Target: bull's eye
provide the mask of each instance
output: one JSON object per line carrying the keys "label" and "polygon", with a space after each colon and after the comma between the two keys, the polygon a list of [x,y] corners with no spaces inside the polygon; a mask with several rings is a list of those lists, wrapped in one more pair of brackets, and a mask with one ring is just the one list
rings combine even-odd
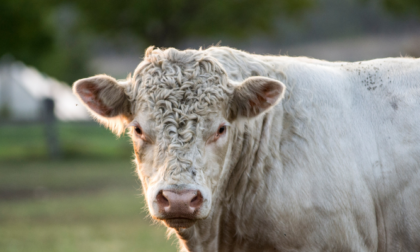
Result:
{"label": "bull's eye", "polygon": [[133,135],[132,136],[136,138],[134,139],[141,139],[143,142],[148,143],[152,143],[152,142],[148,136],[143,130],[141,126],[137,123],[132,123],[131,126],[132,126],[131,131]]}
{"label": "bull's eye", "polygon": [[226,126],[224,125],[220,127],[219,126],[218,133],[217,131],[218,135],[219,135],[223,134],[225,131],[226,130]]}
{"label": "bull's eye", "polygon": [[142,131],[140,127],[135,127],[135,132],[140,135],[142,135]]}
{"label": "bull's eye", "polygon": [[212,143],[217,141],[217,140],[225,135],[227,131],[227,127],[229,127],[224,123],[220,125],[219,126],[217,130],[207,141],[207,143]]}
{"label": "bull's eye", "polygon": [[216,140],[223,135],[226,131],[226,125],[223,125],[219,126],[219,127],[214,137],[215,137],[214,140]]}

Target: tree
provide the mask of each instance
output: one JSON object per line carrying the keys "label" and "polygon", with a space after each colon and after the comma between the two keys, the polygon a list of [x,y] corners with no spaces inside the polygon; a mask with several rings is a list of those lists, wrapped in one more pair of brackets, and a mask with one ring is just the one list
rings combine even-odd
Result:
{"label": "tree", "polygon": [[37,58],[41,57],[48,52],[52,48],[54,41],[53,27],[49,26],[45,18],[50,9],[48,5],[41,4],[34,0],[2,0],[0,3],[0,32],[1,36],[0,43],[0,56],[6,54],[11,54],[15,57],[19,58],[31,63],[37,62]]}
{"label": "tree", "polygon": [[48,74],[61,80],[71,83],[76,79],[81,77],[87,74],[87,63],[85,49],[79,41],[75,42],[72,35],[79,35],[78,27],[63,26],[62,22],[57,22],[57,14],[64,1],[56,0],[2,0],[0,3],[0,57],[3,55],[11,55],[15,58],[35,67]]}
{"label": "tree", "polygon": [[373,2],[377,2],[387,11],[392,14],[397,15],[414,15],[418,17],[420,17],[420,1],[418,0],[358,0],[363,3]]}
{"label": "tree", "polygon": [[415,14],[420,17],[420,1],[418,0],[383,0],[383,4],[386,9],[391,12],[395,14],[405,14],[410,13]]}
{"label": "tree", "polygon": [[[124,34],[130,34],[149,44],[160,46],[176,46],[178,42],[187,37],[192,36],[226,35],[230,37],[246,37],[256,32],[267,33],[274,31],[275,19],[280,15],[292,16],[305,10],[311,6],[315,0],[204,0],[104,0],[98,1],[74,0],[1,0],[0,5],[0,36],[0,55],[11,54],[16,58],[36,67],[50,75],[70,83],[87,74],[88,44],[96,37],[100,36],[110,40]],[[67,13],[76,13],[76,18],[72,24],[60,22],[60,18]]]}
{"label": "tree", "polygon": [[[317,5],[322,0],[162,0],[103,0],[99,1],[75,0],[1,0],[0,5],[0,56],[8,53],[28,64],[36,66],[41,70],[57,78],[71,83],[76,79],[89,74],[87,65],[91,43],[94,39],[99,37],[111,40],[118,38],[123,34],[128,34],[150,44],[157,46],[177,46],[180,41],[191,36],[203,37],[210,36],[223,36],[233,38],[244,38],[257,34],[276,34],[275,21],[280,17],[288,17],[292,23],[303,12]],[[415,13],[420,16],[420,0],[376,0],[390,12],[398,14]],[[71,25],[62,22],[58,22],[63,13],[71,13],[75,14]],[[367,2],[375,0],[357,0]]]}
{"label": "tree", "polygon": [[174,46],[181,40],[189,36],[228,35],[232,37],[245,37],[257,32],[268,32],[273,31],[275,18],[281,15],[286,15],[290,17],[308,8],[313,4],[314,0],[296,0],[292,1],[286,0],[198,0],[128,0],[124,1],[102,0],[99,5],[94,1],[76,0],[78,6],[83,14],[87,26],[110,37],[115,36],[122,32],[133,33],[144,39],[147,43],[159,46]]}

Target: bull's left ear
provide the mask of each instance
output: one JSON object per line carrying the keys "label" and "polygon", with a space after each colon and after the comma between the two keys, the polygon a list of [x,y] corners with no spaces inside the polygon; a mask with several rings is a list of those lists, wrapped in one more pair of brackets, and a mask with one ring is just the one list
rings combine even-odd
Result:
{"label": "bull's left ear", "polygon": [[285,90],[285,85],[281,82],[270,78],[262,77],[252,77],[248,78],[241,84],[235,87],[231,104],[230,118],[234,119],[241,117],[247,117],[249,118],[254,117],[268,110],[277,104],[283,97]]}
{"label": "bull's left ear", "polygon": [[130,103],[128,98],[124,91],[124,86],[111,77],[106,75],[97,75],[92,77],[79,80],[74,83],[73,90],[78,97],[89,110],[94,118],[98,120],[102,124],[108,127],[115,133],[119,135],[124,131],[124,124],[127,118],[131,116],[130,107]]}

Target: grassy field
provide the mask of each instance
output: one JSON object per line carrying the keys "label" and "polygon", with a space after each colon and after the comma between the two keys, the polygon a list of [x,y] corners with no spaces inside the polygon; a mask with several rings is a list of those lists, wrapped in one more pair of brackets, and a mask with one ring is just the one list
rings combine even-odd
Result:
{"label": "grassy field", "polygon": [[41,126],[0,127],[0,252],[12,252],[87,251],[91,252],[124,251],[177,251],[176,241],[166,239],[165,228],[150,221],[144,206],[144,200],[140,190],[141,186],[134,173],[134,168],[131,162],[131,147],[128,140],[123,138],[118,140],[104,129],[92,125],[60,124],[59,130],[64,159],[53,161],[48,161]]}
{"label": "grassy field", "polygon": [[[118,138],[104,128],[96,124],[78,123],[59,123],[57,126],[57,132],[63,158],[70,159],[80,158],[99,159],[126,159],[132,157],[132,148],[126,135]],[[4,125],[0,126],[0,161],[11,160],[23,160],[46,159],[48,155],[44,129],[40,123],[36,125]]]}

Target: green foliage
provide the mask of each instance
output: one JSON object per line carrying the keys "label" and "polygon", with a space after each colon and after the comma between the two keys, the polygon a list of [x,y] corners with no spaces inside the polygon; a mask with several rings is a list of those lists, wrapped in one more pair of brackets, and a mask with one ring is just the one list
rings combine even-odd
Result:
{"label": "green foliage", "polygon": [[284,0],[215,0],[211,1],[201,0],[175,0],[171,1],[159,0],[128,0],[124,1],[102,0],[100,5],[93,1],[77,0],[77,3],[85,17],[86,25],[102,33],[107,33],[110,37],[125,31],[139,35],[149,43],[159,46],[175,45],[182,39],[189,36],[228,35],[232,37],[245,37],[257,32],[271,32],[273,28],[275,18],[281,15],[293,15],[307,9],[313,4],[313,0],[296,0],[292,1]]}
{"label": "green foliage", "polygon": [[58,11],[60,6],[64,6],[61,1],[49,0],[40,1],[34,0],[2,0],[0,3],[0,57],[6,54],[10,54],[27,64],[35,66],[43,72],[61,80],[71,83],[76,79],[84,76],[88,73],[87,62],[87,48],[77,36],[81,34],[76,22],[73,27],[64,25],[57,16]]}
{"label": "green foliage", "polygon": [[[157,46],[176,46],[181,40],[193,36],[197,37],[218,36],[233,38],[244,38],[260,34],[277,35],[276,22],[280,17],[284,23],[296,21],[300,14],[322,4],[322,0],[170,0],[105,0],[97,1],[75,0],[1,0],[0,5],[0,55],[11,54],[16,58],[36,67],[47,74],[70,83],[79,78],[92,74],[89,70],[88,65],[93,50],[102,40],[113,41],[114,45],[126,46],[128,38]],[[378,0],[378,4],[393,13],[401,15],[412,13],[420,16],[420,0]],[[354,2],[373,2],[373,0],[354,0]]]}
{"label": "green foliage", "polygon": [[48,74],[61,80],[71,83],[75,80],[90,74],[88,67],[88,61],[94,40],[100,36],[109,40],[116,40],[124,34],[137,38],[149,44],[153,44],[157,46],[175,46],[180,40],[190,36],[227,35],[231,37],[246,37],[255,32],[269,32],[273,30],[274,19],[280,15],[292,15],[308,8],[314,0],[296,0],[292,1],[284,0],[216,0],[212,1],[198,0],[128,0],[122,1],[108,0],[96,1],[76,0],[72,1],[64,0],[1,0],[0,5],[0,37],[0,55],[11,54],[16,58],[36,67]]}
{"label": "green foliage", "polygon": [[31,0],[2,0],[0,3],[0,32],[1,36],[0,43],[0,55],[10,53],[14,55],[15,57],[24,59],[30,62],[35,62],[37,58],[42,56],[50,51],[54,42],[54,38],[53,27],[50,27],[45,17],[51,10],[50,6],[41,1]]}
{"label": "green foliage", "polygon": [[403,15],[408,13],[415,14],[420,17],[420,1],[418,0],[383,0],[384,7],[389,11],[395,14]]}
{"label": "green foliage", "polygon": [[400,16],[405,15],[403,16],[410,15],[420,17],[420,1],[418,0],[358,0],[358,2],[366,4],[369,3],[377,3],[384,9],[388,12],[394,15]]}

